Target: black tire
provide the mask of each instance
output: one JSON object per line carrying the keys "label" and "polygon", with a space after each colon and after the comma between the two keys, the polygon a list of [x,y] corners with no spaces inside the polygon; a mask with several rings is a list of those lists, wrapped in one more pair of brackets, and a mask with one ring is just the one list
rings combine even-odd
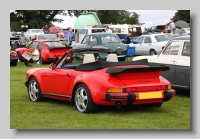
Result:
{"label": "black tire", "polygon": [[77,110],[82,113],[94,113],[98,111],[99,110],[99,106],[95,104],[94,103],[92,100],[91,96],[90,95],[89,89],[83,84],[79,84],[76,88],[74,94],[74,103]]}
{"label": "black tire", "polygon": [[153,56],[151,55],[155,55],[158,54],[154,51],[156,50],[150,50],[150,55]]}
{"label": "black tire", "polygon": [[42,92],[41,92],[39,84],[37,80],[35,80],[37,79],[33,77],[29,80],[28,87],[28,95],[30,100],[34,102],[38,102],[43,101],[43,99]]}
{"label": "black tire", "polygon": [[18,51],[17,53],[19,62],[20,62],[24,61],[22,60],[22,56]]}
{"label": "black tire", "polygon": [[148,105],[151,107],[161,107],[163,103],[164,102],[159,102],[161,103],[154,103]]}

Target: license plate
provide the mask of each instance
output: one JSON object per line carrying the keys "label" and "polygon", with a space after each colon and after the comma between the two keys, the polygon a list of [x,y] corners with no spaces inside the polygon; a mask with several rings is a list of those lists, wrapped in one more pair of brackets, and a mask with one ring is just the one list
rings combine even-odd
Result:
{"label": "license plate", "polygon": [[144,93],[139,93],[139,99],[150,99],[159,98],[163,98],[162,92],[146,92]]}

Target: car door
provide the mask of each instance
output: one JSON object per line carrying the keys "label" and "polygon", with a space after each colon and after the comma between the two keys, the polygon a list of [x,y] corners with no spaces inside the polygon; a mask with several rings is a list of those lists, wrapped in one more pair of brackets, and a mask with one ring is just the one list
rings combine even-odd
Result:
{"label": "car door", "polygon": [[187,88],[189,87],[190,79],[190,41],[184,41],[183,44],[183,46],[181,50],[181,54],[178,59],[177,61],[176,68],[176,85],[181,87],[185,87]]}
{"label": "car door", "polygon": [[53,95],[59,95],[64,96],[62,95],[67,95],[68,91],[69,83],[70,83],[70,79],[71,75],[74,71],[75,70],[71,69],[62,68],[62,66],[66,60],[68,60],[69,55],[64,56],[56,68],[52,69],[50,68],[45,72],[43,76],[44,81],[45,93],[49,93]]}
{"label": "car door", "polygon": [[174,40],[170,42],[169,42],[166,47],[164,51],[157,57],[155,58],[153,62],[155,66],[156,65],[159,66],[164,65],[168,65],[170,68],[170,70],[165,71],[161,73],[161,77],[162,76],[172,83],[172,84],[176,84],[176,76],[175,78],[176,72],[176,66],[178,58],[180,54],[180,50],[181,42],[182,41]]}
{"label": "car door", "polygon": [[135,42],[134,40],[135,51],[135,55],[142,55],[142,45],[144,40],[144,36],[141,36],[137,38]]}
{"label": "car door", "polygon": [[145,36],[144,40],[144,44],[143,42],[141,46],[142,48],[141,47],[142,50],[142,55],[149,55],[150,53],[149,54],[152,42],[151,37],[149,36]]}

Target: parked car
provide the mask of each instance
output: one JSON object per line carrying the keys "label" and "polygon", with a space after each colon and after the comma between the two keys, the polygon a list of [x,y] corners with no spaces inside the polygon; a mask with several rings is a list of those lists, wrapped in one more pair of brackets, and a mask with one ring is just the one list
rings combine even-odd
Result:
{"label": "parked car", "polygon": [[53,61],[57,57],[61,57],[64,53],[70,49],[71,49],[71,47],[67,47],[61,43],[57,40],[35,40],[30,43],[30,45],[26,48],[19,48],[15,50],[17,52],[18,56],[20,62],[25,60],[24,59],[22,56],[25,51],[26,51],[30,52],[30,48],[33,46],[37,48],[40,52],[41,56],[41,63],[47,62],[48,63]]}
{"label": "parked car", "polygon": [[170,33],[173,37],[184,36],[190,35],[190,28],[177,28],[176,30]]}
{"label": "parked car", "polygon": [[35,34],[36,36],[40,34],[44,34],[43,30],[41,29],[28,29],[25,33],[24,35],[26,36],[29,41],[30,41],[35,38]]}
{"label": "parked car", "polygon": [[81,43],[74,43],[71,45],[74,49],[79,48],[91,48],[102,47],[111,49],[113,53],[117,54],[118,58],[125,58],[127,54],[127,49],[128,45],[127,44],[123,44],[118,36],[119,35],[117,35],[113,33],[106,33],[100,32],[102,33],[93,33],[86,35],[85,36],[82,41]]}
{"label": "parked car", "polygon": [[18,60],[18,56],[16,52],[12,50],[10,50],[10,66],[17,66]]}
{"label": "parked car", "polygon": [[149,66],[168,65],[169,65],[170,69],[170,70],[162,72],[161,75],[162,76],[171,82],[173,87],[176,88],[190,90],[190,36],[179,36],[181,37],[177,37],[167,43],[165,47],[159,55],[151,56],[141,56],[135,57],[134,56],[133,61],[136,61],[142,59],[148,59]]}
{"label": "parked car", "polygon": [[[35,68],[29,69],[26,73],[26,79],[25,84],[28,90],[28,95],[31,101],[36,102],[42,101],[46,98],[56,99],[66,101],[73,102],[77,110],[82,113],[86,113],[97,112],[100,105],[111,106],[115,106],[119,108],[123,105],[145,105],[159,107],[165,102],[169,102],[169,100],[175,96],[175,90],[171,89],[171,83],[164,78],[160,76],[160,72],[170,69],[168,66],[163,66],[151,67],[147,66],[147,60],[143,60],[126,62],[113,62],[112,60],[117,58],[116,54],[111,53],[110,49],[90,48],[80,48],[78,49],[72,49],[67,52],[56,62],[50,64],[48,68]],[[95,59],[95,54],[107,55],[106,61]],[[77,55],[82,55],[84,59],[77,58]]]}
{"label": "parked car", "polygon": [[10,45],[12,50],[15,51],[19,46],[18,42],[19,38],[18,36],[13,36],[11,32],[10,33]]}
{"label": "parked car", "polygon": [[167,25],[156,25],[158,26],[153,26],[148,29],[148,33],[157,33],[160,32],[158,33],[162,32],[165,33],[166,32],[165,27]]}
{"label": "parked car", "polygon": [[134,42],[129,44],[130,47],[135,47],[135,55],[156,55],[160,53],[162,49],[162,47],[166,45],[168,42],[170,40],[174,37],[167,33],[160,33],[158,34],[150,34],[142,35],[135,40]]}

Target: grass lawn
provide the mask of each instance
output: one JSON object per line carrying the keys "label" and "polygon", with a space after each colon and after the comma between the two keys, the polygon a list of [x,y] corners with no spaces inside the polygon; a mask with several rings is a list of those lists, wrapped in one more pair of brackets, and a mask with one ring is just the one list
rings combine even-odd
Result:
{"label": "grass lawn", "polygon": [[[43,102],[36,103],[29,101],[27,89],[24,84],[25,78],[25,74],[27,70],[35,67],[24,67],[23,62],[19,62],[16,67],[10,67],[10,129],[190,129],[190,96],[184,92],[180,91],[173,99],[168,102],[163,103],[162,107],[158,108],[150,108],[139,106],[125,106],[118,109],[114,107],[107,107],[103,106],[98,113],[92,114],[85,114],[78,112],[75,108],[71,103],[53,100],[47,100]],[[45,65],[42,65],[42,67],[48,67],[49,63]]]}

